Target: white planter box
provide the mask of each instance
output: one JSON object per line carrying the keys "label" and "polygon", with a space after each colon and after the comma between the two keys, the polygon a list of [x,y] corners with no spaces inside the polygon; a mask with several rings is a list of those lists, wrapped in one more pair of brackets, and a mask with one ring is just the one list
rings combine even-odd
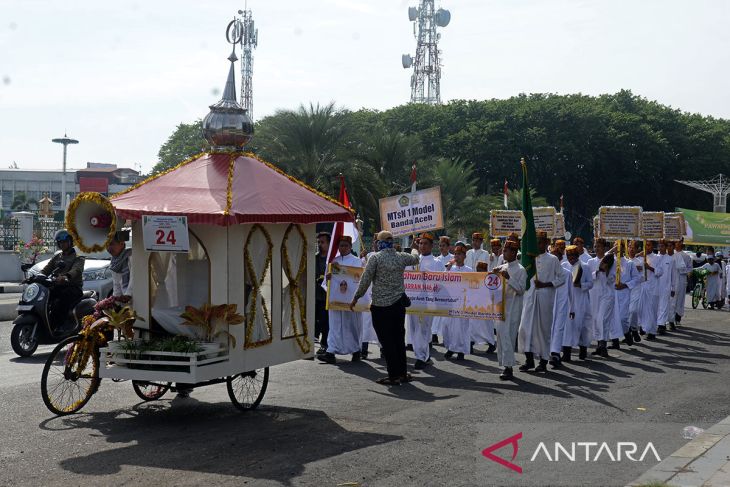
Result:
{"label": "white planter box", "polygon": [[134,351],[128,352],[122,348],[122,341],[110,341],[106,347],[100,349],[100,377],[112,378],[194,383],[198,381],[199,369],[229,361],[228,352],[222,343],[214,342],[198,342],[203,351],[192,353],[169,352],[152,350],[138,352]]}

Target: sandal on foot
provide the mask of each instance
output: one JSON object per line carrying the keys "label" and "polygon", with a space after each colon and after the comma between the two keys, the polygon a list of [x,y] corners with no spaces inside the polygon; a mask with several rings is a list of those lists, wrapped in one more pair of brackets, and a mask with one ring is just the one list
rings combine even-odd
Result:
{"label": "sandal on foot", "polygon": [[386,385],[400,385],[401,383],[400,379],[396,378],[384,377],[379,379],[378,380],[377,378],[376,383]]}
{"label": "sandal on foot", "polygon": [[404,383],[410,382],[414,380],[413,376],[409,373],[406,373],[406,374],[400,377],[400,381]]}

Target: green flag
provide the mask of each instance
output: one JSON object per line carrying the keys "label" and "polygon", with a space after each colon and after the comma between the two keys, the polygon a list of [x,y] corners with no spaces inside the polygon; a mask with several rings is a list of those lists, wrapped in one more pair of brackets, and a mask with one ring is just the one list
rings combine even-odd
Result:
{"label": "green flag", "polygon": [[527,273],[527,290],[530,286],[530,280],[536,273],[536,266],[535,259],[538,254],[537,240],[531,201],[529,183],[528,185],[527,167],[524,158],[520,160],[523,174],[522,209],[525,221],[525,225],[522,237],[521,246],[521,263]]}

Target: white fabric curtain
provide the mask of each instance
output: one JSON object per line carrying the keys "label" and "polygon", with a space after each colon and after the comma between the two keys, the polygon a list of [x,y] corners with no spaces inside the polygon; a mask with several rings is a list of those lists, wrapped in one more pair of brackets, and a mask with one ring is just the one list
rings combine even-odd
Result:
{"label": "white fabric curtain", "polygon": [[[303,334],[303,327],[301,321],[301,311],[306,311],[306,271],[304,271],[299,281],[299,288],[302,299],[301,304],[295,297],[294,317],[297,326],[295,330],[291,323],[292,308],[291,303],[292,288],[284,270],[285,264],[285,259],[283,249],[282,251],[282,338],[285,338]],[[292,277],[295,277],[299,271],[302,254],[306,251],[303,239],[297,230],[298,225],[290,227],[288,238],[286,244],[286,249],[288,253],[291,273]]]}

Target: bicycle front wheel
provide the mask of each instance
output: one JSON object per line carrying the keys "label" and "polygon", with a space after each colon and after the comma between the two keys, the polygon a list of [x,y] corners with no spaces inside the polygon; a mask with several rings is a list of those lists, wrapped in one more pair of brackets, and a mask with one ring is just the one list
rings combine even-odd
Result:
{"label": "bicycle front wheel", "polygon": [[100,380],[98,376],[99,360],[98,352],[95,350],[87,351],[89,357],[85,357],[84,345],[82,336],[77,335],[66,338],[57,345],[51,353],[46,362],[42,373],[41,384],[42,399],[47,408],[56,415],[65,415],[77,412],[85,405],[96,391]]}
{"label": "bicycle front wheel", "polygon": [[700,302],[702,294],[702,286],[698,283],[694,288],[692,292],[692,308],[696,310]]}

